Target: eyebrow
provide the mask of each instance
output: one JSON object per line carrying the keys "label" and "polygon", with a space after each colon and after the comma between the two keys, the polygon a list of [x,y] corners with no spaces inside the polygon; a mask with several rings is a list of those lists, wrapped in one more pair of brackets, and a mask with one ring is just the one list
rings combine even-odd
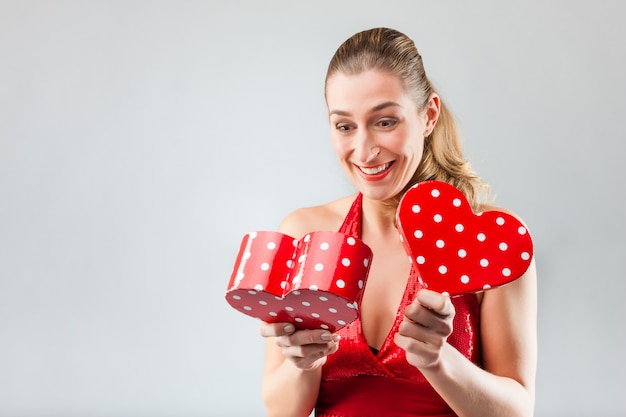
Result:
{"label": "eyebrow", "polygon": [[[389,107],[402,107],[397,103],[392,101],[388,101],[377,105],[372,108],[371,110],[375,112],[378,111],[382,110]],[[335,114],[333,115],[346,116],[350,116],[350,113],[346,111],[340,110],[333,110],[329,112],[329,116]]]}

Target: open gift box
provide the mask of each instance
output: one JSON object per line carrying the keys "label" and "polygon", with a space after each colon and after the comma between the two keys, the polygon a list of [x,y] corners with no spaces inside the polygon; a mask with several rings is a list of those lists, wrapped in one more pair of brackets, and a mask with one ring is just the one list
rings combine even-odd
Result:
{"label": "open gift box", "polygon": [[226,294],[226,300],[234,309],[267,322],[291,322],[299,329],[326,329],[334,332],[355,320],[372,259],[372,253],[368,246],[359,240],[338,232],[320,231],[308,234],[299,240],[277,232],[261,231],[247,234],[243,238]]}

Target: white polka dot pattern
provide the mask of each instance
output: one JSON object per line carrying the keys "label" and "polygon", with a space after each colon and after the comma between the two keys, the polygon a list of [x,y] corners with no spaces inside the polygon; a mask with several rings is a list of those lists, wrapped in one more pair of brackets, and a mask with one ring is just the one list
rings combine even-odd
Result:
{"label": "white polka dot pattern", "polygon": [[533,245],[530,233],[515,217],[500,211],[490,211],[474,214],[468,202],[460,191],[452,185],[437,181],[427,181],[418,184],[407,191],[400,203],[396,215],[402,241],[413,265],[418,271],[424,286],[435,291],[456,295],[467,292],[475,292],[498,287],[519,278],[527,269],[533,257]]}
{"label": "white polka dot pattern", "polygon": [[243,313],[267,322],[291,322],[299,329],[327,329],[334,332],[354,321],[358,313],[357,307],[360,303],[372,260],[372,253],[369,247],[359,240],[341,233],[321,231],[308,234],[302,239],[298,240],[277,232],[260,231],[250,233],[244,236],[232,273],[225,298],[232,307]]}

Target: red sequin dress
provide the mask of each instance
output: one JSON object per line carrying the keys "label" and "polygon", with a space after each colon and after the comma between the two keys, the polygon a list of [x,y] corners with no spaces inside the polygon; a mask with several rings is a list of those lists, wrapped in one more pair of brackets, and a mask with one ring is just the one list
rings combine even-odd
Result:
{"label": "red sequin dress", "polygon": [[[393,338],[403,318],[403,311],[410,303],[421,288],[416,273],[412,270],[392,328],[379,352],[375,355],[364,338],[360,318],[339,331],[341,338],[339,350],[328,357],[322,371],[322,377],[315,415],[319,417],[443,417],[451,417],[456,415],[428,382],[419,370],[406,361],[405,352],[394,344]],[[454,331],[447,341],[473,362],[479,364],[480,358],[478,334],[479,318],[479,304],[476,294],[467,294],[452,299],[456,312],[454,320]],[[352,206],[340,230],[342,232],[360,239],[362,219],[362,195],[359,194]]]}

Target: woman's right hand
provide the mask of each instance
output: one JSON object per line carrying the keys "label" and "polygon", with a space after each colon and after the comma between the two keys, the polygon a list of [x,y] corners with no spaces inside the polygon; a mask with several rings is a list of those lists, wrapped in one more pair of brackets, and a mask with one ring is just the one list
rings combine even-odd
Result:
{"label": "woman's right hand", "polygon": [[322,366],[326,362],[327,356],[337,351],[339,344],[340,336],[336,334],[334,335],[326,330],[296,330],[294,325],[290,323],[262,323],[260,330],[261,337],[275,337],[276,344],[281,350],[284,357],[289,360],[298,368],[304,370],[312,370]]}

